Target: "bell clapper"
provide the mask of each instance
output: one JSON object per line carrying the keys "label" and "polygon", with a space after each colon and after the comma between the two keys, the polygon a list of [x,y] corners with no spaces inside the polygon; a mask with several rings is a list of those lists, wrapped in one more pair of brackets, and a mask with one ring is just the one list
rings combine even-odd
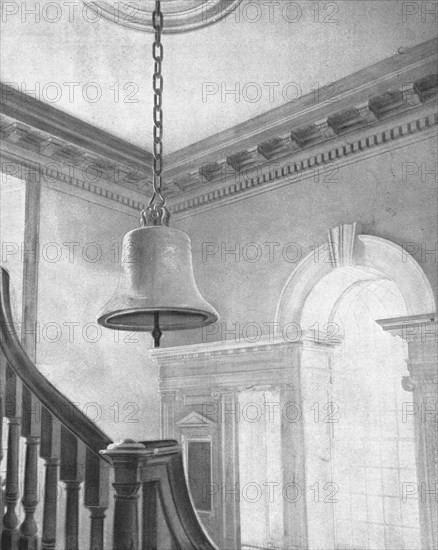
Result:
{"label": "bell clapper", "polygon": [[154,347],[159,349],[160,345],[160,340],[162,335],[162,331],[160,330],[159,323],[159,312],[157,311],[155,312],[154,313],[154,328],[152,332],[152,334],[154,341]]}

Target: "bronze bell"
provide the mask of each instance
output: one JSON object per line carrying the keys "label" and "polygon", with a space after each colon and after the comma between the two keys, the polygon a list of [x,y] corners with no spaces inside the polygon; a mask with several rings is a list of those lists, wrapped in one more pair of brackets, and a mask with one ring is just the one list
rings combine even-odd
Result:
{"label": "bronze bell", "polygon": [[159,344],[160,330],[175,330],[199,328],[217,321],[218,315],[214,308],[203,299],[197,287],[193,272],[190,238],[184,231],[162,225],[153,225],[132,230],[125,235],[123,242],[122,270],[117,290],[98,315],[97,323],[105,327],[118,330],[147,331],[154,329],[159,333],[154,334],[156,347]]}
{"label": "bronze bell", "polygon": [[160,0],[156,0],[152,20],[155,36],[153,48],[154,68],[153,84],[154,96],[153,117],[154,121],[153,136],[153,193],[148,206],[142,212],[141,223],[142,227],[126,234],[123,241],[122,270],[117,291],[98,315],[98,323],[104,327],[117,330],[151,331],[158,348],[162,330],[175,330],[199,328],[214,323],[219,317],[214,308],[203,299],[197,287],[193,272],[190,238],[184,231],[168,227],[170,214],[162,193],[162,182],[163,160],[162,155],[163,119],[162,104],[163,82],[162,70],[163,50],[161,35],[163,28],[163,17]]}

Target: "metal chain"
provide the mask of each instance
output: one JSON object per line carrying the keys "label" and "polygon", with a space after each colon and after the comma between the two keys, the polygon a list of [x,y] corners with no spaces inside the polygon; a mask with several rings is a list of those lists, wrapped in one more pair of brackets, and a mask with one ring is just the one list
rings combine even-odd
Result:
{"label": "metal chain", "polygon": [[153,154],[154,158],[153,167],[153,194],[148,206],[142,213],[141,225],[168,225],[170,215],[165,205],[165,200],[161,193],[162,189],[163,151],[163,114],[162,107],[163,87],[162,64],[164,53],[161,37],[164,22],[161,10],[161,0],[156,0],[152,20],[153,27],[155,31],[155,39],[153,45],[152,51],[154,62],[153,87],[154,96],[153,119],[154,124],[153,133]]}
{"label": "metal chain", "polygon": [[161,189],[162,157],[163,118],[162,105],[163,83],[162,69],[163,53],[163,46],[161,42],[161,35],[163,27],[163,15],[161,11],[160,0],[156,0],[155,9],[153,13],[153,27],[155,31],[155,40],[153,44],[154,73],[153,78],[154,104],[153,114],[154,126],[154,141],[153,145],[154,161],[154,192],[158,193]]}

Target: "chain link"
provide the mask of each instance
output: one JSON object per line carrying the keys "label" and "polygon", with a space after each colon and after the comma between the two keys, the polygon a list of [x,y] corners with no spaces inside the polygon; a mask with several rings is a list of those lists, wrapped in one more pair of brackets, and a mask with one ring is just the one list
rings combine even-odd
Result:
{"label": "chain link", "polygon": [[170,214],[165,205],[165,200],[161,193],[162,189],[163,149],[163,116],[162,105],[163,87],[162,64],[164,53],[163,46],[161,42],[161,36],[163,28],[163,15],[161,11],[161,0],[156,0],[152,20],[153,27],[155,31],[155,39],[153,44],[152,51],[154,61],[153,88],[154,96],[153,119],[154,126],[153,131],[153,193],[148,206],[142,213],[142,217],[141,222],[142,226],[149,225],[168,225]]}
{"label": "chain link", "polygon": [[163,132],[163,122],[162,101],[163,87],[162,64],[164,52],[161,40],[161,35],[163,27],[163,15],[161,11],[161,4],[160,0],[156,0],[155,7],[153,14],[153,27],[155,31],[155,39],[152,50],[154,62],[153,88],[154,94],[154,101],[153,116],[154,126],[153,139],[154,171],[154,194],[161,195],[162,154],[163,150],[162,144]]}

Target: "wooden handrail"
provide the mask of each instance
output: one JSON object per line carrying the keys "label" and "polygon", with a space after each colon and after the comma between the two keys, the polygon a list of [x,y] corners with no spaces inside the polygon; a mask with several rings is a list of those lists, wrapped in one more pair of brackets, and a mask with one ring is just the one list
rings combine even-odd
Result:
{"label": "wooden handrail", "polygon": [[155,539],[157,531],[158,514],[155,508],[157,500],[160,502],[169,532],[177,547],[189,550],[218,550],[201,523],[190,495],[184,470],[181,446],[175,441],[166,441],[167,445],[160,448],[157,442],[142,442],[149,455],[145,458],[146,466],[141,471],[142,481],[144,485],[144,502],[151,503],[152,507],[144,506],[143,511],[144,524],[143,529],[143,542],[145,548],[156,548],[159,541]]}
{"label": "wooden handrail", "polygon": [[4,354],[8,363],[17,376],[21,379],[24,385],[38,398],[41,403],[59,422],[79,439],[91,450],[109,462],[107,457],[98,453],[112,443],[111,439],[91,420],[42,375],[25,351],[22,346],[15,329],[10,300],[10,290],[9,273],[5,269],[0,267],[0,347]]}

